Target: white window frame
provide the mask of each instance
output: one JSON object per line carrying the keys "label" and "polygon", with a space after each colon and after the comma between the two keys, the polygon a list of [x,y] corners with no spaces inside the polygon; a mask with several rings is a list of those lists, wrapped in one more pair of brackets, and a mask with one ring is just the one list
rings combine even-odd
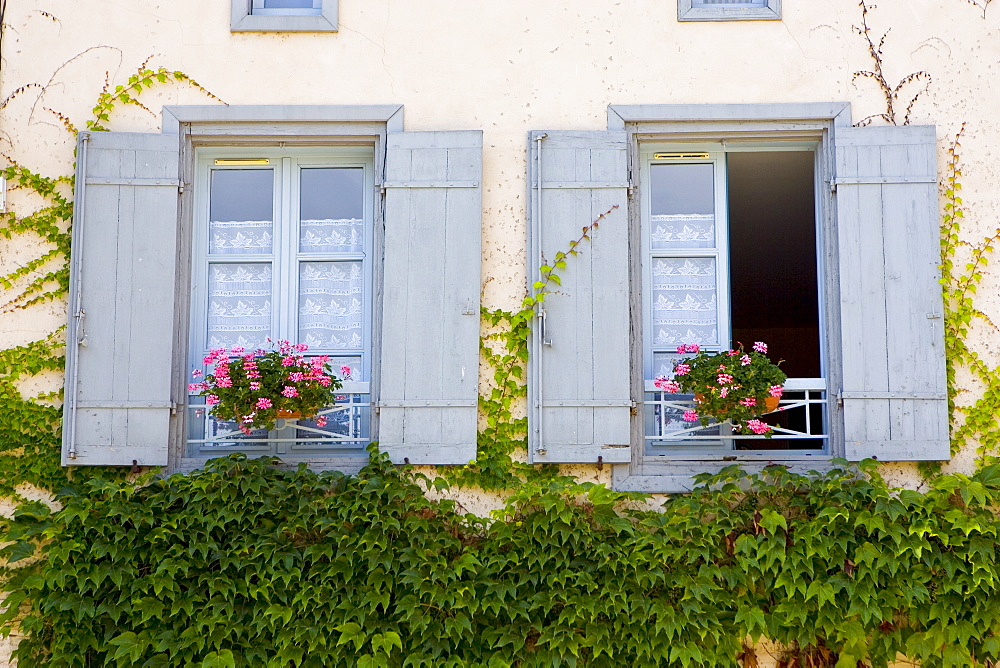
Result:
{"label": "white window frame", "polygon": [[[374,230],[374,147],[300,147],[282,148],[227,148],[205,147],[195,149],[196,174],[194,204],[192,279],[194,284],[190,330],[189,367],[202,369],[201,358],[209,349],[204,325],[207,320],[208,296],[208,272],[210,264],[223,262],[245,263],[266,262],[273,268],[272,303],[291,302],[284,309],[272,308],[271,339],[298,342],[298,265],[304,261],[361,260],[364,268],[363,303],[363,348],[359,351],[324,349],[310,350],[308,354],[326,354],[332,357],[361,357],[361,365],[353,365],[351,380],[340,391],[349,399],[322,413],[345,411],[352,417],[354,410],[370,403],[370,380],[372,367],[372,341]],[[266,166],[248,166],[243,169],[273,171],[275,181],[273,209],[272,250],[270,254],[236,255],[211,255],[208,248],[210,193],[210,176],[216,159],[264,158],[271,162]],[[348,167],[364,169],[363,193],[364,243],[363,252],[326,258],[299,251],[299,180],[302,169],[310,167]],[[211,450],[198,455],[184,454],[188,457],[212,457],[237,452],[259,455],[295,456],[294,444],[303,440],[292,437],[296,432],[278,433],[287,426],[293,429],[292,421],[281,421],[266,439],[221,439]],[[360,455],[371,438],[371,417],[362,432],[369,434],[350,441],[355,445],[342,454]],[[206,410],[201,401],[188,396],[188,420],[199,420],[197,412]],[[237,165],[227,165],[223,169],[242,169]],[[316,456],[338,456],[331,451]],[[297,428],[315,431],[306,424]]]}
{"label": "white window frame", "polygon": [[[832,135],[837,127],[851,127],[850,109],[848,103],[809,103],[773,105],[610,105],[608,115],[609,130],[625,130],[630,136],[630,175],[634,187],[630,197],[630,209],[641,214],[630,216],[632,247],[641,250],[643,196],[642,151],[648,147],[728,142],[730,151],[739,143],[756,151],[783,142],[815,144],[816,159],[815,171],[818,245],[823,249],[819,264],[821,343],[826,372],[829,447],[823,452],[736,451],[650,455],[646,450],[644,420],[639,410],[633,421],[632,462],[613,467],[613,487],[620,490],[655,492],[688,491],[694,486],[693,477],[697,473],[715,472],[736,462],[751,471],[778,461],[799,473],[831,467],[833,459],[845,453],[839,408],[829,388],[840,386],[840,362],[832,358],[837,348],[828,344],[839,336],[838,286],[836,276],[824,271],[826,254],[837,248],[835,204],[828,186],[835,168]],[[633,397],[643,397],[646,389],[643,362],[645,344],[636,340],[633,349]],[[643,331],[643,304],[633,299],[633,331]],[[643,286],[642,263],[632,257],[632,285]]]}
{"label": "white window frame", "polygon": [[338,0],[313,0],[313,8],[263,8],[263,0],[231,0],[231,32],[338,32]]}
{"label": "white window frame", "polygon": [[[811,141],[789,141],[682,143],[642,142],[639,147],[640,163],[639,184],[651,184],[650,169],[653,164],[712,164],[714,168],[715,248],[654,250],[650,245],[652,187],[641,187],[640,192],[643,334],[642,366],[645,392],[663,394],[654,385],[653,357],[659,347],[652,344],[651,300],[652,292],[651,266],[655,257],[710,257],[716,260],[716,274],[719,344],[713,345],[701,344],[702,348],[713,353],[732,348],[730,288],[727,156],[732,153],[760,153],[778,151],[803,151],[815,154],[818,142]],[[671,447],[671,456],[685,457],[722,454],[727,457],[737,451],[741,455],[761,454],[773,459],[775,451],[749,449],[733,451],[734,439],[742,440],[747,445],[764,437],[733,434],[723,422],[720,440],[702,435]],[[826,336],[822,334],[818,351],[821,376],[814,378],[789,378],[785,386],[795,397],[781,399],[785,410],[810,410],[809,405],[823,401],[828,390],[826,376],[828,346]],[[821,211],[817,199],[814,216],[817,244],[816,249],[820,332],[825,334],[823,275],[823,252],[820,222]],[[822,450],[780,450],[782,459],[797,456],[814,456],[829,451],[826,444]],[[706,158],[656,159],[655,155],[665,153],[707,154]],[[828,442],[827,432],[819,424],[813,425],[807,416],[808,431],[817,438]],[[644,441],[660,440],[644,433]],[[692,402],[684,408],[697,409]],[[802,436],[791,434],[793,440]],[[695,422],[693,429],[701,426]],[[776,436],[782,437],[780,429]]]}
{"label": "white window frame", "polygon": [[763,20],[781,20],[781,0],[766,0],[765,5],[754,5],[736,2],[731,3],[707,5],[697,0],[678,0],[678,21],[740,21]]}
{"label": "white window frame", "polygon": [[[189,105],[163,107],[163,133],[177,135],[180,146],[181,181],[188,186],[181,193],[179,218],[178,285],[176,311],[188,318],[192,310],[191,280],[196,199],[199,189],[194,187],[198,176],[196,156],[199,149],[223,149],[244,156],[277,147],[301,148],[322,144],[321,152],[326,154],[350,147],[360,147],[367,155],[384,156],[387,133],[403,131],[403,110],[401,105],[311,106],[256,105],[240,106]],[[180,411],[179,419],[171,420],[168,471],[187,472],[204,466],[205,457],[187,457],[187,411]],[[350,473],[359,471],[367,461],[367,457],[346,454],[338,456],[283,456],[282,461],[291,466],[304,462],[313,470],[337,470]],[[372,261],[373,301],[371,351],[379,350],[381,273],[381,227],[374,224]],[[177,327],[176,359],[186,361],[175,368],[174,396],[188,396],[191,326]],[[373,196],[383,178],[381,160],[374,160],[372,192],[373,221],[382,218],[381,197]],[[378,364],[373,360],[370,379],[370,391],[378,392]],[[371,439],[378,438],[378,418],[372,415]]]}

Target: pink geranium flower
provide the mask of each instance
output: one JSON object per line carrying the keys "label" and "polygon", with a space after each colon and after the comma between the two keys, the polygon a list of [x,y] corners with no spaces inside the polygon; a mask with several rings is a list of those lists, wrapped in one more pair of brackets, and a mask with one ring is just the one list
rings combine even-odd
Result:
{"label": "pink geranium flower", "polygon": [[693,422],[698,420],[698,414],[693,410],[686,410],[683,415],[683,421]]}
{"label": "pink geranium flower", "polygon": [[766,434],[771,430],[771,426],[757,419],[752,419],[747,421],[747,427],[756,434]]}
{"label": "pink geranium flower", "polygon": [[321,416],[316,419],[316,422],[317,426],[322,427],[326,426],[327,422],[326,418],[322,416]]}
{"label": "pink geranium flower", "polygon": [[281,393],[284,397],[292,398],[298,396],[298,391],[295,387],[289,386],[285,386]]}
{"label": "pink geranium flower", "polygon": [[758,341],[753,344],[753,350],[754,350],[763,354],[767,354],[767,346],[764,342]]}
{"label": "pink geranium flower", "polygon": [[689,365],[681,363],[676,365],[674,369],[675,375],[685,375],[689,373],[691,369]]}
{"label": "pink geranium flower", "polygon": [[745,354],[740,358],[741,366],[746,366],[751,364],[752,360],[749,355]]}
{"label": "pink geranium flower", "polygon": [[208,395],[206,398],[206,404],[211,405],[215,405],[220,402],[220,398],[216,395]]}
{"label": "pink geranium flower", "polygon": [[745,406],[756,406],[756,398],[752,397],[746,397],[742,399],[741,398],[740,403]]}
{"label": "pink geranium flower", "polygon": [[770,396],[774,397],[778,397],[780,398],[783,394],[783,386],[779,385],[774,385],[769,388],[769,392]]}
{"label": "pink geranium flower", "polygon": [[731,384],[734,379],[732,375],[725,373],[720,373],[717,377],[717,381],[719,385],[724,385]]}
{"label": "pink geranium flower", "polygon": [[265,397],[262,397],[257,400],[256,404],[255,404],[257,408],[262,409],[268,409],[272,407],[272,403],[270,399]]}
{"label": "pink geranium flower", "polygon": [[343,365],[340,369],[342,374],[346,377],[350,376],[352,370],[350,366],[348,365]]}

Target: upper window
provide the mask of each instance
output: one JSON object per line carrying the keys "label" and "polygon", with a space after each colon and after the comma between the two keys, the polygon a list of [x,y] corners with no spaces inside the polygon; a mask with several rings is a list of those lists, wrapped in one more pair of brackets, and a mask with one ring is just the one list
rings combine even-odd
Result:
{"label": "upper window", "polygon": [[779,20],[781,16],[781,0],[678,0],[678,20],[683,21],[759,20]]}
{"label": "upper window", "polygon": [[190,368],[203,368],[202,360],[209,350],[219,348],[267,348],[269,341],[285,340],[309,345],[309,355],[328,355],[334,368],[350,367],[349,382],[335,405],[321,412],[325,422],[281,420],[272,434],[260,429],[244,437],[236,424],[219,422],[206,414],[203,397],[189,396],[188,456],[215,456],[234,450],[263,454],[314,455],[362,448],[370,439],[368,382],[371,370],[372,311],[373,163],[370,149],[299,149],[289,154],[271,150],[199,152],[193,251]]}
{"label": "upper window", "polygon": [[231,17],[231,32],[335,32],[338,28],[338,0],[232,0]]}

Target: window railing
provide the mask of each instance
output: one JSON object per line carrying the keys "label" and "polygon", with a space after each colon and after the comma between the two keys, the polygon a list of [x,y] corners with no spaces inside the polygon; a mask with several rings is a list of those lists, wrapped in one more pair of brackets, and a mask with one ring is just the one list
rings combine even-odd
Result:
{"label": "window railing", "polygon": [[646,381],[644,408],[647,451],[657,454],[670,454],[680,449],[717,450],[773,450],[777,441],[784,441],[780,449],[817,451],[826,449],[828,441],[827,398],[826,380],[822,378],[789,378],[784,385],[785,389],[777,410],[764,416],[762,420],[772,425],[773,433],[771,440],[756,434],[735,433],[729,422],[714,422],[704,426],[699,422],[683,421],[683,412],[698,409],[692,395],[672,394],[658,390],[651,381]]}
{"label": "window railing", "polygon": [[237,451],[249,454],[269,454],[299,456],[318,456],[362,452],[370,441],[371,401],[367,383],[351,382],[345,384],[344,391],[336,395],[336,404],[320,411],[318,417],[324,417],[327,423],[321,427],[315,419],[279,419],[271,431],[259,429],[246,434],[239,430],[236,422],[218,420],[209,414],[202,398],[193,396],[188,406],[189,414],[188,451],[190,457],[217,456]]}

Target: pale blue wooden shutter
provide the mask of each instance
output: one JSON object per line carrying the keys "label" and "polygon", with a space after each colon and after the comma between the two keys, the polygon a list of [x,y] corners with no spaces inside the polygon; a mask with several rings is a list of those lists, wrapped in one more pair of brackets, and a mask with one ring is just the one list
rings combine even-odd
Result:
{"label": "pale blue wooden shutter", "polygon": [[171,383],[173,357],[179,151],[176,135],[100,133],[81,133],[78,151],[75,209],[72,236],[69,318],[63,432],[63,463],[67,465],[163,465],[167,464],[168,426],[172,408]]}
{"label": "pale blue wooden shutter", "polygon": [[381,362],[379,388],[379,445],[396,463],[431,464],[464,464],[476,458],[480,303],[482,136],[481,131],[388,132],[385,171],[384,292],[381,317]]}
{"label": "pale blue wooden shutter", "polygon": [[847,458],[854,460],[875,456],[880,460],[947,460],[950,456],[940,271],[940,216],[937,205],[936,142],[934,127],[893,127],[837,128],[835,137],[836,155],[835,175],[841,316],[842,400]]}
{"label": "pale blue wooden shutter", "polygon": [[630,371],[628,198],[627,133],[614,131],[577,132],[533,132],[529,138],[529,284],[538,278],[538,265],[553,258],[581,235],[582,228],[616,206],[559,274],[562,282],[542,305],[542,315],[535,320],[529,359],[529,457],[532,462],[628,462],[630,458]]}

